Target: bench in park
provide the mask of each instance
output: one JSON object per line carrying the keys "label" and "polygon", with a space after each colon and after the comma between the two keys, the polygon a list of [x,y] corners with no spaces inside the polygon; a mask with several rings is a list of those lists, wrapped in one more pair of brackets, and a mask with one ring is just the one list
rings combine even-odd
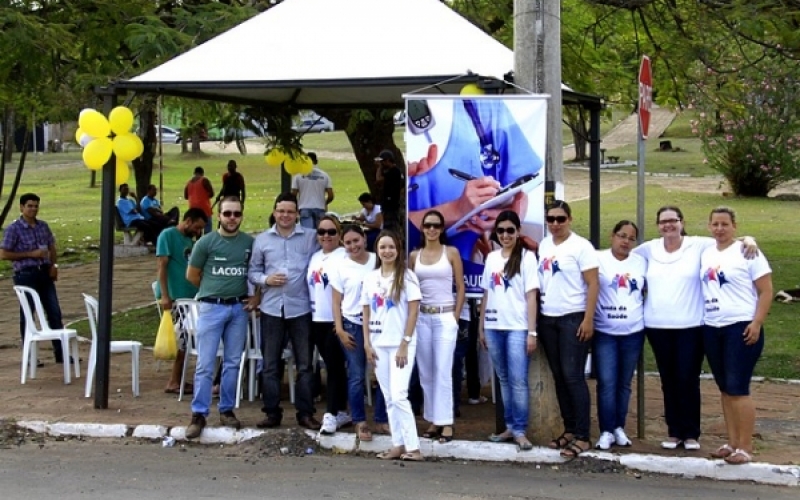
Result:
{"label": "bench in park", "polygon": [[115,229],[123,233],[123,246],[137,246],[144,234],[141,230],[131,227],[126,227],[117,207],[114,208],[115,221]]}

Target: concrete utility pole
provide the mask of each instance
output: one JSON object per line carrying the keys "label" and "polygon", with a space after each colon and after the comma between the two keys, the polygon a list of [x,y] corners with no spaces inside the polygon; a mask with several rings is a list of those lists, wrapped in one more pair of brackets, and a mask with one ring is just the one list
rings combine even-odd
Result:
{"label": "concrete utility pole", "polygon": [[[514,0],[514,31],[515,83],[525,89],[538,93],[550,94],[547,117],[546,180],[553,183],[556,198],[563,199],[563,181],[561,117],[560,10],[560,0]],[[538,444],[543,444],[563,432],[553,379],[543,351],[540,346],[531,358],[529,369],[530,410],[529,417],[529,437]]]}

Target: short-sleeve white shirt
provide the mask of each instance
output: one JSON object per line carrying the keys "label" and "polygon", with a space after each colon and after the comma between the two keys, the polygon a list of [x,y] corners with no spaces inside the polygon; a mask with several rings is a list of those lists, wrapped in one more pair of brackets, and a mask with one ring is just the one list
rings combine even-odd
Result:
{"label": "short-sleeve white shirt", "polygon": [[329,175],[315,166],[310,174],[304,175],[297,174],[292,177],[291,189],[298,189],[298,209],[326,209],[326,189],[332,188],[331,181]]}
{"label": "short-sleeve white shirt", "polygon": [[599,291],[597,304],[594,317],[594,325],[596,330],[610,335],[626,335],[644,330],[644,299],[643,294],[647,264],[644,258],[635,254],[630,254],[625,260],[618,260],[609,249],[597,252],[599,263]]}
{"label": "short-sleeve white shirt", "polygon": [[535,254],[527,250],[523,251],[522,261],[519,272],[510,279],[506,277],[504,270],[508,258],[502,257],[502,250],[498,249],[491,252],[486,259],[482,279],[482,285],[486,293],[486,301],[485,316],[483,320],[485,329],[500,330],[528,330],[526,293],[540,287]]}
{"label": "short-sleeve white shirt", "polygon": [[[422,297],[417,276],[410,270],[406,270],[404,275],[405,285],[398,302],[394,301],[391,296],[391,291],[394,276],[387,278],[382,278],[380,269],[375,269],[367,274],[364,278],[361,297],[361,305],[370,307],[369,327],[371,344],[376,347],[388,347],[399,346],[405,334],[406,323],[408,318],[408,302],[421,301]],[[416,335],[412,335],[412,342],[416,342]]]}
{"label": "short-sleeve white shirt", "polygon": [[588,288],[582,273],[588,270],[598,268],[599,264],[595,249],[589,241],[572,232],[569,237],[558,245],[554,243],[552,236],[548,236],[541,241],[539,248],[539,278],[541,285],[541,314],[551,316],[558,317],[577,312],[585,312]]}
{"label": "short-sleeve white shirt", "polygon": [[345,248],[339,247],[326,254],[321,249],[312,255],[308,266],[307,279],[313,322],[333,322],[332,301],[332,287],[330,281],[330,276],[346,256]]}
{"label": "short-sleeve white shirt", "polygon": [[362,317],[363,311],[361,305],[361,298],[362,282],[366,274],[375,269],[376,259],[375,254],[370,252],[368,260],[365,264],[360,264],[347,257],[343,258],[338,264],[336,270],[330,274],[331,284],[334,289],[342,294],[342,301],[341,306],[343,318],[355,324],[362,324]]}

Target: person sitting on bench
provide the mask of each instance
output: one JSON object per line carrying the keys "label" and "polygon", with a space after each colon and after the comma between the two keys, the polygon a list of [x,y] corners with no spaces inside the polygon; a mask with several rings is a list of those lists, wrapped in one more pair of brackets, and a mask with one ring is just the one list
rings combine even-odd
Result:
{"label": "person sitting on bench", "polygon": [[146,220],[156,222],[164,228],[171,226],[177,225],[179,220],[180,212],[177,207],[173,207],[165,214],[162,209],[160,202],[156,197],[158,190],[154,184],[150,184],[145,195],[140,202],[141,213]]}
{"label": "person sitting on bench", "polygon": [[135,228],[143,232],[143,236],[145,241],[155,245],[159,234],[163,228],[155,222],[146,220],[139,210],[136,201],[129,198],[129,188],[128,184],[121,184],[119,187],[119,198],[117,202],[117,208],[125,226]]}

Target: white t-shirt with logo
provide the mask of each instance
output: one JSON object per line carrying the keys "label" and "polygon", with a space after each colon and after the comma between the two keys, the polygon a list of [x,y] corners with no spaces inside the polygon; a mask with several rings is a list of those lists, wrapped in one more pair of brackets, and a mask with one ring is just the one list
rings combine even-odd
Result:
{"label": "white t-shirt with logo", "polygon": [[644,318],[645,328],[676,329],[697,327],[703,325],[703,301],[701,283],[697,278],[700,270],[700,256],[705,249],[714,244],[714,239],[706,237],[684,236],[681,248],[671,253],[665,250],[663,238],[652,240],[637,247],[632,251],[648,260],[646,277],[648,288],[644,309]]}
{"label": "white t-shirt with logo", "polygon": [[299,190],[298,197],[298,209],[326,209],[326,189],[332,188],[330,177],[326,173],[315,166],[310,174],[304,175],[297,174],[292,177],[291,188]]}
{"label": "white t-shirt with logo", "polygon": [[508,258],[502,257],[502,248],[493,251],[487,256],[482,277],[482,285],[486,292],[486,301],[485,316],[483,320],[484,328],[494,330],[528,330],[526,293],[540,287],[535,254],[531,251],[523,250],[522,260],[519,272],[510,279],[506,277],[504,270]]}
{"label": "white t-shirt with logo", "polygon": [[363,279],[366,274],[375,269],[376,261],[375,253],[369,252],[369,257],[365,264],[360,264],[347,257],[343,258],[338,264],[336,270],[329,275],[331,285],[337,291],[343,295],[341,305],[343,318],[355,324],[362,324],[362,319],[361,292]]}
{"label": "white t-shirt with logo", "polygon": [[588,270],[598,268],[599,264],[595,249],[589,241],[573,232],[562,243],[555,245],[551,234],[541,241],[539,249],[539,277],[541,284],[541,314],[554,317],[558,317],[577,312],[586,312],[587,287],[582,273]]}
{"label": "white t-shirt with logo", "polygon": [[[367,274],[364,278],[361,299],[361,306],[369,306],[370,310],[369,325],[371,344],[376,347],[390,347],[399,346],[405,334],[406,324],[408,316],[408,302],[421,301],[422,296],[417,276],[410,270],[406,270],[404,275],[405,285],[398,302],[394,301],[391,296],[391,291],[394,278],[394,274],[388,278],[381,277],[381,269],[375,269]],[[412,337],[412,343],[416,342],[416,333]]]}
{"label": "white t-shirt with logo", "polygon": [[618,260],[608,249],[597,252],[599,263],[599,291],[597,305],[594,316],[594,325],[596,330],[609,335],[626,335],[644,330],[644,303],[643,291],[645,284],[647,263],[643,257],[632,253],[624,260]]}
{"label": "white t-shirt with logo", "polygon": [[754,281],[772,272],[767,261],[762,252],[753,260],[747,260],[742,253],[742,243],[738,241],[721,251],[714,246],[707,248],[701,255],[700,280],[702,284],[704,303],[704,321],[706,325],[717,327],[727,326],[734,323],[753,320],[756,312],[758,297]]}
{"label": "white t-shirt with logo", "polygon": [[313,254],[310,260],[307,272],[307,281],[312,313],[312,322],[333,322],[332,301],[332,289],[329,276],[341,265],[341,260],[347,256],[344,248],[339,247],[326,254],[321,249]]}

